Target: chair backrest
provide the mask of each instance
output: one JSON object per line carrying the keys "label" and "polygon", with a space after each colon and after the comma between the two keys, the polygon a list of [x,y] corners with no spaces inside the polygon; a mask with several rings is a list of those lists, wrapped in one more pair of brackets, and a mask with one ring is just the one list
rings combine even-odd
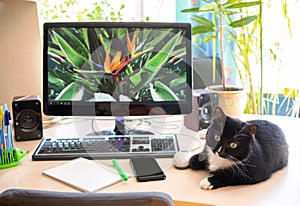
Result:
{"label": "chair backrest", "polygon": [[0,196],[0,205],[3,206],[174,206],[174,203],[172,199],[168,194],[160,192],[144,192],[110,193],[89,193],[65,192],[47,191],[39,190],[17,189],[10,189],[3,192]]}

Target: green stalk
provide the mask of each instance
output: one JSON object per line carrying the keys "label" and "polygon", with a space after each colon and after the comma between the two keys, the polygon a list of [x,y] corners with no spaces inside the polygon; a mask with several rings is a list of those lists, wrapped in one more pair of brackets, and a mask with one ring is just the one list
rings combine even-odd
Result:
{"label": "green stalk", "polygon": [[219,15],[219,22],[220,20],[219,25],[220,25],[219,32],[219,39],[220,47],[221,59],[222,81],[222,85],[224,92],[226,89],[226,81],[224,60],[224,56],[223,39],[223,20],[222,11],[220,7],[219,10],[220,8]]}
{"label": "green stalk", "polygon": [[[214,34],[215,39],[214,37],[213,39],[213,82],[217,81],[216,80],[216,66],[217,54],[216,56],[217,52],[217,42],[216,35],[217,37],[217,32],[215,29]],[[213,15],[212,16],[214,24],[215,26],[216,24],[216,18],[215,14]]]}
{"label": "green stalk", "polygon": [[[245,33],[242,33],[243,43],[245,47],[243,52],[245,68],[246,71],[249,79],[250,95],[252,105],[252,109],[254,114],[258,114],[257,113],[256,96],[253,87],[253,82],[252,75],[250,67],[249,58],[249,49],[250,49],[248,45],[249,44],[249,40]],[[243,30],[244,29],[245,29],[248,35],[248,28],[244,26]],[[242,10],[240,8],[241,14],[242,12]],[[242,14],[241,16],[241,18],[243,18]]]}
{"label": "green stalk", "polygon": [[260,92],[260,114],[263,114],[263,84],[262,85],[263,79],[263,35],[262,22],[263,24],[262,17],[263,8],[262,6],[262,2],[260,1],[261,2],[259,8],[259,19],[260,23],[259,21],[260,37],[260,53],[261,59],[260,57],[261,71],[261,79],[260,83],[261,81]]}

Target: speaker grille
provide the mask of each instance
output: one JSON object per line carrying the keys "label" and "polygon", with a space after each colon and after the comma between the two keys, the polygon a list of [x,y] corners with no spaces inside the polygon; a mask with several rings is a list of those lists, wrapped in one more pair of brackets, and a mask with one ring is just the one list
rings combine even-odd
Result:
{"label": "speaker grille", "polygon": [[217,106],[218,102],[218,97],[217,93],[205,92],[200,95],[198,100],[199,114],[199,129],[203,129],[207,128],[210,124],[213,117],[215,107]]}
{"label": "speaker grille", "polygon": [[25,130],[32,130],[36,128],[39,124],[39,115],[34,111],[30,109],[26,109],[22,111],[21,111],[16,118],[16,120],[19,121],[15,123],[17,124]]}
{"label": "speaker grille", "polygon": [[199,107],[200,112],[199,113],[200,117],[200,121],[202,118],[202,121],[206,124],[210,124],[210,122],[212,118],[212,116],[214,112],[214,107],[212,103],[210,102],[205,104],[200,108]]}
{"label": "speaker grille", "polygon": [[199,130],[208,128],[212,120],[215,108],[218,104],[218,94],[216,93],[209,92],[205,90],[194,90],[194,108],[192,113],[184,116],[184,125],[188,128],[197,131]]}
{"label": "speaker grille", "polygon": [[21,99],[23,100],[14,100],[12,105],[13,111],[14,127],[15,139],[18,141],[41,139],[43,135],[42,123],[41,104],[39,100],[38,99],[34,100],[25,100]]}

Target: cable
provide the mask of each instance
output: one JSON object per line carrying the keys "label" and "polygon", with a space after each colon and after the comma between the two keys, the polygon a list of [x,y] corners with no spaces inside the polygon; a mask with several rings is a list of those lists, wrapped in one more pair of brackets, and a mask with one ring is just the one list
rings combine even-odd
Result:
{"label": "cable", "polygon": [[56,117],[55,117],[49,120],[43,120],[42,123],[44,128],[46,128],[54,124],[61,122],[64,118],[59,116],[58,116]]}

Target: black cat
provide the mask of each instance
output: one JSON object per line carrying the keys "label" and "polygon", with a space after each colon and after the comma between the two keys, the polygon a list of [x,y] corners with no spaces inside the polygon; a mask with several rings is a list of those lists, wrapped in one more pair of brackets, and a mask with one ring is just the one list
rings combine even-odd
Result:
{"label": "black cat", "polygon": [[214,117],[210,126],[207,131],[206,138],[206,146],[203,152],[193,156],[190,160],[190,168],[195,169],[208,169],[213,176],[203,179],[200,183],[201,188],[209,190],[232,185],[251,184],[257,183],[267,179],[276,171],[286,166],[288,162],[288,146],[283,131],[276,125],[270,122],[263,120],[254,120],[246,122],[225,115],[221,108],[217,107],[215,110]]}

